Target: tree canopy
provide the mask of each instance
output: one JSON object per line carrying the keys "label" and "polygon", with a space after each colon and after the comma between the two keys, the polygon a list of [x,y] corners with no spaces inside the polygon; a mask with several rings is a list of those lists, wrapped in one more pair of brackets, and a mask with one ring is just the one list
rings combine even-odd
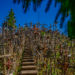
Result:
{"label": "tree canopy", "polygon": [[5,27],[8,27],[10,30],[16,27],[15,23],[16,23],[15,15],[14,14],[13,9],[11,9],[7,17],[6,16],[6,21],[4,23]]}
{"label": "tree canopy", "polygon": [[17,26],[14,24],[16,23],[15,16],[13,10],[14,9],[11,9],[7,18],[8,26],[13,28]]}

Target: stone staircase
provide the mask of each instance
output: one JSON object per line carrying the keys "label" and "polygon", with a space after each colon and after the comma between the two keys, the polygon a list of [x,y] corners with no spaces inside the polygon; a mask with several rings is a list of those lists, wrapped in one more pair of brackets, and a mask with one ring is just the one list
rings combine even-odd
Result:
{"label": "stone staircase", "polygon": [[21,66],[22,64],[21,70],[19,75],[37,75],[38,71],[37,72],[37,67],[36,66],[33,58],[32,51],[28,49],[25,49],[22,59]]}

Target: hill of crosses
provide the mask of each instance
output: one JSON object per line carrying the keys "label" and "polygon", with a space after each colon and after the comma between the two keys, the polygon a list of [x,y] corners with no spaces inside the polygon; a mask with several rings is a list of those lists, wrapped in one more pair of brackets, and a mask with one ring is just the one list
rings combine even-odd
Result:
{"label": "hill of crosses", "polygon": [[25,25],[24,27],[19,26],[18,28],[14,28],[10,30],[8,27],[3,26],[0,30],[0,75],[75,75],[75,39],[72,39],[72,40],[68,37],[63,34],[59,34],[61,33],[57,30],[56,24],[54,24],[54,30],[50,30],[52,29],[51,26],[52,28],[51,24],[48,30],[45,26],[44,28],[44,23],[42,26],[40,23],[36,24],[29,23],[31,24],[29,24],[30,26]]}

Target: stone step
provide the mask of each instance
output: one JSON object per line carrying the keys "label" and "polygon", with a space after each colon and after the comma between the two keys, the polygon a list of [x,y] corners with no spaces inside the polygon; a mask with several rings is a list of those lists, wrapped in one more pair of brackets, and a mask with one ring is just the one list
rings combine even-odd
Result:
{"label": "stone step", "polygon": [[25,66],[22,66],[21,70],[36,70],[36,66],[34,65],[29,65]]}
{"label": "stone step", "polygon": [[23,57],[32,57],[32,55],[23,55]]}
{"label": "stone step", "polygon": [[22,62],[23,67],[24,66],[31,65],[35,65],[35,62]]}
{"label": "stone step", "polygon": [[31,55],[23,55],[23,57],[34,57]]}
{"label": "stone step", "polygon": [[31,54],[26,54],[28,53],[24,54],[22,55],[24,56],[34,56]]}
{"label": "stone step", "polygon": [[22,59],[33,59],[33,57],[22,57]]}
{"label": "stone step", "polygon": [[26,57],[22,57],[22,59],[33,59],[33,57],[28,57],[30,56]]}
{"label": "stone step", "polygon": [[23,59],[22,62],[34,62],[34,60],[32,59]]}
{"label": "stone step", "polygon": [[34,62],[34,59],[26,59],[24,58],[21,60],[30,61],[28,60],[32,61],[33,60]]}
{"label": "stone step", "polygon": [[19,74],[17,75],[37,75],[38,70],[37,69],[36,65],[33,58],[32,51],[28,49],[25,49],[23,54],[22,59],[21,66],[22,64],[21,69],[21,70]]}
{"label": "stone step", "polygon": [[27,53],[28,54],[32,54],[32,52],[29,52],[25,51],[24,54]]}
{"label": "stone step", "polygon": [[22,54],[25,55],[31,55],[33,54],[27,53]]}
{"label": "stone step", "polygon": [[23,51],[27,51],[30,52],[28,51],[33,52],[31,50],[25,50]]}
{"label": "stone step", "polygon": [[33,55],[32,54],[31,52],[25,52],[23,54]]}
{"label": "stone step", "polygon": [[27,70],[25,71],[21,71],[20,75],[37,75],[37,72],[39,71],[35,70]]}
{"label": "stone step", "polygon": [[32,51],[24,51],[24,53],[27,52],[28,53],[32,53]]}
{"label": "stone step", "polygon": [[24,53],[31,53],[32,55],[32,52],[30,51],[24,51]]}
{"label": "stone step", "polygon": [[22,54],[30,54],[28,55],[32,54],[31,55],[33,54],[30,52],[25,52]]}
{"label": "stone step", "polygon": [[25,56],[32,56],[34,55],[27,54],[22,55]]}
{"label": "stone step", "polygon": [[32,52],[25,51],[24,54],[32,54]]}
{"label": "stone step", "polygon": [[22,58],[22,60],[35,60],[32,58],[29,59],[28,57],[28,59]]}

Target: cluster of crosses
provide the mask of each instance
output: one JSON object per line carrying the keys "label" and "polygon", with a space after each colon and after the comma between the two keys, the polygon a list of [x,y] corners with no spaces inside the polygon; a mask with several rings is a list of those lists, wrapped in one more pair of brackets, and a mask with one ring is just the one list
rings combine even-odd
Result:
{"label": "cluster of crosses", "polygon": [[40,75],[41,71],[42,73],[42,75],[50,75],[48,74],[53,75],[51,74],[55,73],[59,75],[60,73],[55,71],[59,68],[62,72],[61,73],[65,73],[61,75],[67,75],[66,73],[69,67],[74,67],[71,64],[75,63],[75,61],[70,64],[70,59],[74,60],[75,58],[75,51],[72,50],[75,49],[75,43],[74,45],[75,40],[71,40],[66,36],[62,34],[60,34],[60,33],[57,29],[57,25],[55,24],[53,25],[53,29],[52,31],[52,26],[50,23],[49,29],[43,26],[48,26],[45,24],[39,24],[41,23],[34,24],[30,23],[29,25],[31,26],[24,25],[26,26],[22,27],[19,24],[19,28],[14,28],[10,30],[9,30],[7,26],[6,28],[3,24],[2,30],[2,34],[0,35],[1,39],[0,44],[0,62],[4,62],[1,64],[3,64],[3,68],[0,69],[3,69],[2,73],[3,71],[4,75],[10,74],[8,73],[13,72],[17,73],[18,66],[19,66],[21,61],[19,60],[22,58],[22,54],[25,46],[26,46],[30,49],[32,50],[34,58],[38,68],[39,74]]}

